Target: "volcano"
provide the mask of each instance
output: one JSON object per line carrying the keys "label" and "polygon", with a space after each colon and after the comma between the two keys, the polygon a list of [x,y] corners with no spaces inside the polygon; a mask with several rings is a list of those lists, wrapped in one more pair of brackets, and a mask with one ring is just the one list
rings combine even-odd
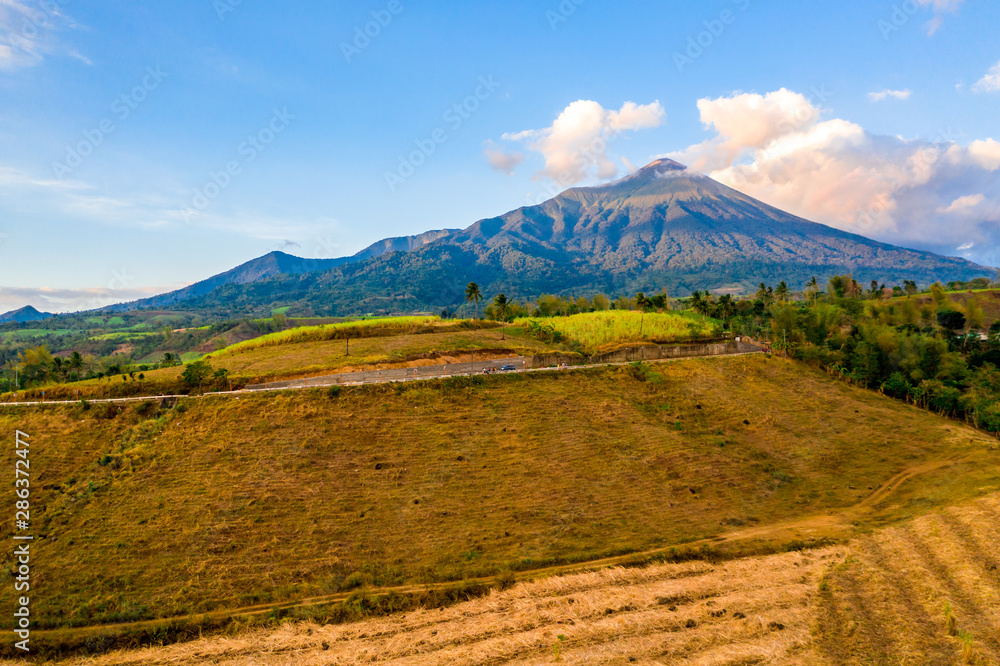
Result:
{"label": "volcano", "polygon": [[[792,290],[801,289],[812,276],[824,283],[831,274],[849,274],[865,284],[872,279],[892,286],[908,279],[923,283],[994,276],[994,270],[960,259],[886,244],[788,214],[668,159],[660,159],[620,180],[599,186],[572,188],[545,202],[476,222],[464,230],[447,230],[380,242],[352,257],[318,261],[286,256],[265,263],[269,270],[238,271],[205,280],[203,287],[168,299],[177,307],[243,314],[267,313],[272,307],[289,306],[292,314],[348,315],[362,313],[395,313],[458,307],[464,303],[464,285],[473,280],[488,294],[503,292],[510,298],[529,299],[545,293],[572,295],[653,292],[665,287],[679,297],[696,289],[735,293],[750,293],[758,283],[786,281]],[[152,306],[139,300],[128,308]]]}

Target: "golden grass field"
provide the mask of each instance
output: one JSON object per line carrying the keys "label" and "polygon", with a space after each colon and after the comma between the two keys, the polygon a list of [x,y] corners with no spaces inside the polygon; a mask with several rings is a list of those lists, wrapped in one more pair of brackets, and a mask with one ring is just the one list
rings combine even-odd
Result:
{"label": "golden grass field", "polygon": [[[336,398],[324,390],[191,399],[171,409],[155,404],[10,408],[0,413],[0,424],[32,434],[33,522],[38,530],[35,617],[39,645],[103,648],[140,626],[144,640],[154,640],[166,623],[182,619],[188,630],[222,625],[229,616],[345,618],[416,603],[428,589],[443,590],[436,599],[463,597],[462,586],[493,585],[525,576],[562,573],[564,565],[608,557],[607,564],[768,552],[841,538],[1000,490],[1000,454],[994,439],[963,425],[850,386],[791,361],[757,355],[654,364],[644,380],[632,366],[344,389]],[[389,588],[395,593],[380,606],[365,599]],[[5,447],[5,463],[13,468],[13,448]]]}
{"label": "golden grass field", "polygon": [[431,608],[339,625],[292,621],[279,627],[165,647],[121,652],[71,663],[101,666],[208,663],[242,666],[273,664],[545,664],[681,664],[723,666],[751,664],[799,665],[892,664],[1000,664],[1000,553],[1000,493],[858,537],[846,545],[719,562],[693,562],[624,569],[619,567],[522,583],[508,590],[443,609]]}

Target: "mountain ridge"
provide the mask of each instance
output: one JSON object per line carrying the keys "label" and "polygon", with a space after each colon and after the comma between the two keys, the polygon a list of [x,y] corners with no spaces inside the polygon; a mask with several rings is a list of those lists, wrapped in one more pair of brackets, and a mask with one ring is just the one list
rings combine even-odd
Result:
{"label": "mountain ridge", "polygon": [[[228,306],[241,313],[261,313],[279,305],[293,305],[293,313],[316,314],[392,313],[463,306],[465,283],[477,281],[487,294],[503,291],[510,297],[526,299],[549,293],[657,291],[661,286],[678,295],[696,289],[751,290],[758,282],[786,280],[795,288],[813,275],[824,280],[834,273],[853,273],[857,279],[899,284],[906,278],[926,282],[994,275],[992,270],[962,259],[890,245],[791,215],[665,158],[612,183],[572,188],[547,201],[476,222],[462,230],[448,229],[379,241],[351,257],[311,260],[273,253],[202,282],[200,291],[173,302],[195,308],[222,311]],[[255,273],[244,268],[271,256]],[[253,279],[236,280],[233,271]]]}
{"label": "mountain ridge", "polygon": [[146,308],[165,308],[210,293],[219,287],[230,284],[240,285],[262,281],[272,277],[328,270],[342,265],[376,258],[389,252],[413,250],[450,235],[458,230],[444,229],[430,231],[415,235],[389,238],[377,241],[354,255],[330,259],[302,258],[276,250],[231,269],[177,290],[135,301],[102,307],[99,311],[120,312]]}

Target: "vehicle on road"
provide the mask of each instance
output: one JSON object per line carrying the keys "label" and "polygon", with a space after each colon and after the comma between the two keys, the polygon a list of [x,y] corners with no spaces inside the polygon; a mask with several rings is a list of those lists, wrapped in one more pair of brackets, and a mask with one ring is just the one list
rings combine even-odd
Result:
{"label": "vehicle on road", "polygon": [[506,372],[515,371],[516,369],[515,365],[509,364],[501,367],[500,370],[502,372]]}

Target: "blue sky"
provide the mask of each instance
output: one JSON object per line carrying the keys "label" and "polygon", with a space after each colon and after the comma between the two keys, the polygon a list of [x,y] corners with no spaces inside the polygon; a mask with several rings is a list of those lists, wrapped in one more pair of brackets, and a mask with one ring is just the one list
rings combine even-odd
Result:
{"label": "blue sky", "polygon": [[567,186],[606,181],[668,154],[758,198],[814,220],[886,240],[999,265],[1000,217],[1000,4],[979,0],[931,0],[807,3],[719,0],[698,3],[585,0],[452,2],[391,0],[327,3],[202,0],[148,1],[0,0],[0,311],[27,305],[59,312],[140,297],[199,280],[277,248],[301,256],[330,257],[352,254],[380,238],[472,223],[545,198]]}

